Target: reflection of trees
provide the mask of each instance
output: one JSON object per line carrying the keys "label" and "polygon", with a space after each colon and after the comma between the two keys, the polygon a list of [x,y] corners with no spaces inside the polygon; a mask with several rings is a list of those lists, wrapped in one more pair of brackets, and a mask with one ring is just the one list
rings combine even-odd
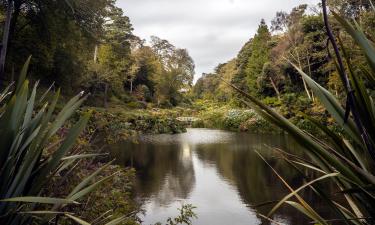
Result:
{"label": "reflection of trees", "polygon": [[[275,157],[271,150],[265,146],[276,147],[286,150],[300,149],[295,142],[284,136],[270,135],[251,135],[246,133],[233,135],[232,140],[228,143],[206,144],[196,144],[192,143],[186,144],[176,138],[175,143],[168,140],[166,145],[153,140],[138,144],[126,143],[115,146],[113,150],[117,157],[119,164],[136,168],[138,176],[136,187],[139,196],[144,199],[148,199],[152,196],[160,205],[167,205],[177,198],[187,199],[196,183],[192,159],[192,150],[201,162],[211,165],[215,165],[219,174],[234,187],[236,188],[243,202],[250,208],[260,203],[279,200],[289,192],[270,169],[259,157],[254,150],[260,152],[273,167],[294,187],[300,186],[303,181],[300,175],[289,165],[284,161]],[[308,220],[294,209],[287,207],[282,207],[275,216],[288,224],[310,224]],[[308,189],[301,193],[312,206],[328,218],[334,218],[323,211],[327,208],[319,208],[324,203],[317,201],[319,199]],[[266,215],[269,211],[270,207],[256,209],[261,213]],[[173,139],[177,136],[169,136]]]}
{"label": "reflection of trees", "polygon": [[[284,197],[287,192],[286,188],[265,163],[259,157],[254,150],[260,152],[273,167],[294,187],[300,186],[303,181],[301,176],[289,165],[284,161],[274,157],[271,151],[265,145],[287,149],[298,149],[297,145],[293,141],[285,139],[287,137],[279,136],[239,134],[234,141],[228,144],[200,145],[196,147],[196,152],[200,160],[216,165],[219,173],[234,186],[236,187],[244,203],[250,207],[265,202],[279,200]],[[282,218],[290,224],[308,224],[309,221],[302,215],[298,214],[295,210],[288,207],[284,207],[279,211],[277,217]],[[319,208],[319,203],[309,189],[301,194],[315,207]],[[260,213],[267,214],[271,208],[269,207],[258,208]]]}
{"label": "reflection of trees", "polygon": [[183,146],[184,151],[177,151],[181,147],[175,144],[165,145],[146,143],[137,144],[131,143],[124,143],[115,147],[114,151],[118,159],[118,163],[125,166],[133,166],[137,171],[136,190],[139,196],[146,199],[152,196],[156,196],[158,203],[165,205],[169,204],[173,199],[178,198],[187,199],[195,184],[195,176],[189,146]]}

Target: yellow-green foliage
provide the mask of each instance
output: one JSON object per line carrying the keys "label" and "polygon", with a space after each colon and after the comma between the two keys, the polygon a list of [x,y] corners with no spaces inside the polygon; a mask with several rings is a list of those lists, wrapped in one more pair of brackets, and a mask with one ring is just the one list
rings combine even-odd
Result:
{"label": "yellow-green foliage", "polygon": [[200,128],[207,128],[222,129],[234,131],[246,131],[256,133],[272,133],[279,132],[279,129],[271,125],[266,121],[257,115],[253,110],[234,108],[228,105],[222,105],[206,100],[199,100],[195,102],[195,106],[199,112],[196,116],[200,119],[198,121],[194,122],[193,127]]}
{"label": "yellow-green foliage", "polygon": [[175,119],[182,114],[181,109],[170,110],[162,109],[146,109],[148,110],[136,109],[128,110],[123,106],[106,109],[100,108],[89,108],[94,112],[89,124],[91,130],[95,130],[104,136],[105,140],[109,143],[112,143],[133,138],[134,137],[139,134],[152,134],[169,133],[171,134],[178,133],[186,132],[185,125]]}

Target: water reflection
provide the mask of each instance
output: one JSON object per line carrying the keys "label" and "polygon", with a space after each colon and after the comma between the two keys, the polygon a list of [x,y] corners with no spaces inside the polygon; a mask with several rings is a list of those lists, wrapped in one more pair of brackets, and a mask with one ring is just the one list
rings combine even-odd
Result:
{"label": "water reflection", "polygon": [[195,184],[195,176],[192,161],[192,156],[188,145],[183,148],[183,146],[178,144],[165,145],[159,144],[145,144],[149,142],[141,142],[140,144],[128,143],[116,146],[116,157],[121,165],[131,166],[137,169],[137,173],[136,188],[139,199],[146,199],[153,198],[155,202],[161,205],[168,205],[172,203],[175,198],[186,199],[191,191]]}
{"label": "water reflection", "polygon": [[[119,164],[136,168],[138,174],[136,184],[137,197],[143,202],[146,213],[144,217],[144,224],[150,224],[160,221],[164,221],[170,216],[177,214],[176,208],[180,206],[182,202],[190,203],[198,207],[197,212],[199,217],[194,224],[214,224],[218,225],[237,224],[269,224],[258,217],[252,206],[264,202],[281,199],[288,192],[266,164],[258,157],[255,151],[260,152],[274,168],[282,173],[285,179],[295,187],[303,183],[298,173],[283,161],[276,158],[268,148],[275,147],[292,150],[297,153],[302,150],[293,140],[283,135],[257,135],[201,129],[189,129],[187,133],[179,135],[160,135],[143,137],[138,144],[132,143],[124,143],[114,146],[112,151],[118,160]],[[308,224],[307,220],[291,208],[283,207],[274,218],[286,224]],[[321,204],[315,201],[310,191],[304,191],[303,195],[318,208]],[[265,214],[271,209],[268,207],[257,209],[259,213]]]}

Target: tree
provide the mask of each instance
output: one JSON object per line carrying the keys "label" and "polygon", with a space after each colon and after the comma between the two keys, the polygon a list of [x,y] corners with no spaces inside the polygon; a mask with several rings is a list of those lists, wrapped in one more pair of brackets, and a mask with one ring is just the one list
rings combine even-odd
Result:
{"label": "tree", "polygon": [[[308,5],[304,4],[293,8],[289,14],[282,12],[277,13],[272,23],[272,27],[274,31],[283,31],[283,39],[282,41],[286,43],[285,53],[281,56],[299,66],[299,68],[306,69],[307,67],[310,72],[311,68],[310,56],[308,51],[308,47],[301,45],[304,41],[304,36],[302,30],[301,21],[304,16]],[[302,78],[303,85],[307,95],[312,100],[312,95],[308,89],[306,82]]]}
{"label": "tree", "polygon": [[204,73],[200,79],[199,79],[194,87],[193,92],[195,97],[200,99],[202,98],[215,99],[215,93],[217,92],[220,82],[220,80],[217,74],[206,74]]}
{"label": "tree", "polygon": [[236,58],[236,67],[237,69],[230,82],[237,87],[246,92],[248,92],[248,87],[246,79],[246,70],[245,72],[250,56],[251,58],[252,50],[252,45],[253,39],[250,39],[242,48],[238,54]]}
{"label": "tree", "polygon": [[258,89],[257,82],[258,77],[262,74],[264,64],[270,60],[270,49],[269,42],[271,39],[271,35],[267,26],[264,20],[262,20],[258,28],[257,32],[252,41],[252,51],[247,64],[245,71],[248,85],[250,93],[256,94]]}
{"label": "tree", "polygon": [[156,97],[158,104],[165,102],[169,103],[173,105],[177,105],[181,98],[181,94],[180,92],[182,89],[191,88],[192,82],[193,81],[195,65],[193,60],[186,49],[181,49],[177,48],[171,44],[166,40],[161,39],[157,37],[152,37],[151,47],[158,57],[160,62],[162,65],[162,73],[152,77],[152,80],[155,84]]}
{"label": "tree", "polygon": [[269,93],[269,89],[273,89],[276,94],[276,95],[280,101],[281,99],[281,94],[279,88],[281,81],[279,74],[280,72],[277,67],[273,64],[269,62],[268,62],[264,64],[262,74],[258,79],[259,88],[259,92],[263,94],[264,95],[270,95]]}
{"label": "tree", "polygon": [[[237,62],[236,58],[231,60],[226,63],[222,64],[220,64],[215,70],[219,77],[227,82],[231,82],[236,74],[238,73]],[[229,101],[233,96],[233,88],[232,88],[227,84],[221,81],[218,86],[215,92],[214,92],[219,101]]]}
{"label": "tree", "polygon": [[[133,65],[136,69],[128,75],[128,81],[126,85],[129,90],[131,89],[131,86],[136,86],[143,85],[147,86],[149,90],[151,95],[154,95],[155,91],[155,84],[153,78],[161,76],[163,70],[163,66],[160,61],[158,55],[153,51],[151,47],[147,46],[142,46],[142,47],[135,49],[132,54],[133,60]],[[132,80],[132,82],[129,81]]]}
{"label": "tree", "polygon": [[372,0],[332,0],[330,1],[329,2],[329,7],[340,13],[348,18],[354,18],[358,19],[363,12],[367,11],[372,9],[374,5],[373,6]]}
{"label": "tree", "polygon": [[[110,9],[114,7],[114,1],[110,0],[100,0],[96,1],[82,0],[48,1],[26,0],[3,0],[0,4],[7,12],[6,21],[7,25],[4,30],[3,35],[2,53],[0,59],[0,72],[1,79],[4,79],[4,71],[6,72],[7,65],[20,64],[30,55],[34,55],[33,61],[41,68],[41,74],[50,75],[51,71],[55,72],[60,70],[53,71],[53,66],[58,64],[53,62],[56,52],[72,56],[76,62],[79,58],[72,48],[68,50],[66,46],[70,47],[69,43],[75,43],[74,49],[79,49],[85,53],[87,48],[79,48],[78,44],[90,45],[88,40],[93,43],[92,39],[99,37],[102,33],[103,25]],[[10,57],[6,58],[7,54]]]}
{"label": "tree", "polygon": [[135,39],[132,33],[133,29],[128,17],[124,16],[122,9],[112,6],[110,6],[106,23],[103,26],[103,34],[99,45],[95,45],[95,53],[93,65],[89,66],[88,76],[85,80],[87,86],[92,90],[98,91],[104,95],[104,104],[107,108],[108,98],[109,94],[115,94],[120,100],[124,94],[125,96],[124,88],[125,84],[130,79],[132,83],[133,81],[138,69],[137,65],[133,63],[133,60],[131,54],[131,41]]}
{"label": "tree", "polygon": [[131,95],[133,91],[133,83],[136,78],[137,75],[140,69],[138,62],[136,62],[132,64],[128,72],[127,80],[130,84],[130,86],[129,91]]}

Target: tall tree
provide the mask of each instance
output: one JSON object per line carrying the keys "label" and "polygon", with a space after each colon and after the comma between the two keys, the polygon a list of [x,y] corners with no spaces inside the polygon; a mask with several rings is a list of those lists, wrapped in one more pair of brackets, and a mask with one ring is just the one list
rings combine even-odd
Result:
{"label": "tall tree", "polygon": [[372,9],[373,5],[373,4],[372,0],[329,0],[328,3],[329,7],[339,12],[343,15],[349,18],[359,18],[361,14],[365,11]]}
{"label": "tall tree", "polygon": [[193,60],[186,49],[181,49],[177,48],[171,44],[166,40],[161,39],[157,37],[152,37],[152,48],[158,56],[160,61],[163,66],[163,71],[161,76],[157,76],[152,79],[156,86],[157,102],[167,101],[173,105],[177,105],[181,96],[180,91],[187,88],[191,88],[192,82],[193,81],[195,65]]}
{"label": "tall tree", "polygon": [[[71,71],[75,71],[76,76],[83,71],[79,68],[85,68],[83,64],[86,60],[88,56],[92,57],[96,40],[100,40],[104,30],[103,28],[110,11],[114,8],[115,1],[111,0],[99,0],[95,1],[83,0],[72,0],[56,1],[48,0],[44,1],[32,0],[12,0],[8,1],[1,1],[2,8],[10,10],[10,6],[14,6],[9,17],[10,25],[3,34],[4,38],[7,34],[9,38],[8,47],[8,56],[5,60],[5,54],[2,55],[0,64],[5,62],[5,71],[10,71],[12,66],[22,64],[29,55],[33,55],[33,64],[38,66],[32,68],[31,73],[37,73],[41,76],[51,76],[52,80],[64,79],[59,73],[65,73],[67,68]],[[61,59],[67,59],[65,63],[56,61]],[[5,51],[7,47],[1,49]]]}
{"label": "tall tree", "polygon": [[262,74],[264,64],[270,60],[270,47],[269,42],[271,39],[271,35],[267,26],[264,20],[262,20],[255,35],[252,41],[252,49],[251,56],[249,57],[247,65],[245,70],[247,77],[247,81],[249,90],[252,94],[256,94],[258,89],[257,81],[258,77]]}
{"label": "tall tree", "polygon": [[[163,66],[160,61],[158,55],[153,51],[151,47],[147,46],[143,46],[134,50],[132,55],[133,59],[133,64],[137,69],[135,74],[129,74],[128,80],[133,79],[133,87],[141,85],[146,85],[150,91],[153,96],[155,92],[155,84],[153,80],[156,77],[160,77],[163,70]],[[131,84],[128,81],[127,86],[130,89]]]}
{"label": "tall tree", "polygon": [[[301,21],[305,14],[307,7],[306,3],[293,8],[289,14],[282,12],[277,13],[272,23],[272,29],[275,31],[283,31],[284,40],[288,46],[283,56],[303,69],[307,68],[310,69],[310,57],[308,51],[306,50],[306,46],[302,47],[301,43],[303,43],[304,38],[301,25]],[[309,90],[305,81],[302,78],[303,85],[306,93],[310,100],[312,99],[312,95]]]}

